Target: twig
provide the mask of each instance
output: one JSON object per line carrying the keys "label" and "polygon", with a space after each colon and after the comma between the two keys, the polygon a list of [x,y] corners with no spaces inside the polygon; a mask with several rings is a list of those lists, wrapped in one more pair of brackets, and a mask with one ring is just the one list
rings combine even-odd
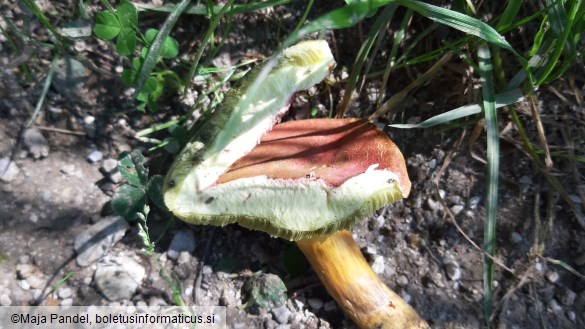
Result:
{"label": "twig", "polygon": [[55,132],[59,133],[75,135],[81,136],[85,136],[86,134],[85,132],[81,131],[76,131],[58,128],[53,127],[41,126],[35,125],[35,129],[36,128],[40,130]]}

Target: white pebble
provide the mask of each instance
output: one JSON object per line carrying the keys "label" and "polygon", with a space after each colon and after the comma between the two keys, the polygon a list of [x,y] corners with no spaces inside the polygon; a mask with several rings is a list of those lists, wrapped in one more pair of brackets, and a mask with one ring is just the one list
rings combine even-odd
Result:
{"label": "white pebble", "polygon": [[321,309],[322,306],[323,308],[323,302],[321,299],[314,297],[310,297],[307,302],[312,309],[317,310]]}

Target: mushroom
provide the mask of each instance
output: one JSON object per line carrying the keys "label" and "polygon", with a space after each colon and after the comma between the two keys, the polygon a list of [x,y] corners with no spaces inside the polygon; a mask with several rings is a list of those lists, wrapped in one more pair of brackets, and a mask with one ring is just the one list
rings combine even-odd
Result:
{"label": "mushroom", "polygon": [[[366,121],[358,119],[312,119],[287,122],[274,127],[249,154],[235,162],[227,172],[219,178],[218,184],[225,184],[236,180],[262,176],[284,185],[299,184],[299,194],[305,190],[300,187],[310,182],[322,182],[328,186],[322,197],[329,208],[351,208],[351,216],[332,223],[321,217],[328,215],[321,209],[311,209],[292,197],[280,205],[272,204],[276,212],[297,211],[290,208],[303,208],[302,215],[308,217],[316,229],[295,241],[331,295],[351,319],[362,328],[427,328],[426,324],[403,299],[387,287],[373,271],[362,255],[348,228],[372,211],[400,198],[408,196],[411,186],[402,154],[394,143],[382,132]],[[331,197],[346,185],[350,184],[342,197]],[[370,176],[361,183],[350,183],[362,175]],[[279,233],[292,239],[299,237],[299,233]],[[374,172],[385,172],[387,177],[380,177]],[[272,234],[276,233],[267,225],[267,231]],[[329,223],[323,226],[320,222]]]}
{"label": "mushroom", "polygon": [[272,236],[296,241],[331,295],[351,318],[362,328],[427,328],[426,324],[406,302],[388,288],[370,268],[348,230],[357,222],[383,206],[407,196],[411,190],[403,157],[393,142],[371,124],[361,119],[321,119],[293,121],[274,126],[287,109],[294,92],[306,89],[324,79],[335,62],[326,41],[306,41],[286,49],[262,68],[252,72],[241,88],[231,90],[222,104],[222,109],[199,130],[178,156],[165,179],[163,190],[165,203],[174,215],[190,223],[222,226],[236,222],[245,227],[266,232]]}

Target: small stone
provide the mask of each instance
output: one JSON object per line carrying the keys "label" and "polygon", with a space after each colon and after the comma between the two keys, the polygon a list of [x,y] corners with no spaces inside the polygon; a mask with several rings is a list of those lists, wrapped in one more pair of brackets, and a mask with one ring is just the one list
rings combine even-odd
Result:
{"label": "small stone", "polygon": [[384,257],[380,255],[378,255],[374,257],[374,260],[371,266],[372,270],[377,274],[379,275],[383,273],[384,273],[385,267],[384,261]]}
{"label": "small stone", "polygon": [[441,189],[439,189],[439,195],[441,199],[444,199],[446,195],[447,194],[445,190]]}
{"label": "small stone", "polygon": [[423,247],[423,239],[416,233],[408,233],[405,238],[407,242],[409,247],[415,250],[417,250]]}
{"label": "small stone", "polygon": [[89,265],[102,257],[125,235],[128,225],[124,218],[117,216],[113,216],[109,217],[106,217],[90,227],[76,237],[74,243],[74,248],[77,254],[76,261],[79,266],[84,267]]}
{"label": "small stone", "polygon": [[271,312],[275,321],[279,324],[284,324],[288,323],[291,313],[291,311],[287,308],[286,304],[276,308],[271,309]]}
{"label": "small stone", "polygon": [[520,244],[523,240],[523,236],[518,233],[514,231],[513,231],[510,236],[511,241],[515,244]]}
{"label": "small stone", "polygon": [[31,213],[29,217],[29,219],[32,223],[36,224],[37,223],[39,219],[37,214],[35,213]]}
{"label": "small stone", "polygon": [[324,311],[329,312],[337,309],[337,305],[335,301],[332,300],[327,302],[324,305]]}
{"label": "small stone", "polygon": [[23,290],[29,290],[30,288],[30,284],[25,280],[21,280],[18,282],[18,286]]}
{"label": "small stone", "polygon": [[37,289],[41,289],[45,287],[47,283],[47,281],[41,277],[37,275],[35,275],[28,277],[26,280],[29,284],[31,288]]}
{"label": "small stone", "polygon": [[427,205],[430,210],[436,211],[436,210],[440,209],[440,202],[436,201],[431,198],[428,198],[427,201]]}
{"label": "small stone", "polygon": [[385,220],[384,216],[381,215],[379,216],[375,219],[376,226],[379,228],[383,227],[385,222]]}
{"label": "small stone", "polygon": [[406,292],[403,292],[403,294],[401,294],[402,299],[408,304],[412,301],[412,296]]}
{"label": "small stone", "polygon": [[118,172],[117,160],[110,158],[103,160],[100,170],[104,175],[107,178],[113,183],[118,183],[122,181],[123,177],[119,171]]}
{"label": "small stone", "polygon": [[368,245],[365,250],[366,254],[373,256],[377,254],[377,249],[375,245]]}
{"label": "small stone", "polygon": [[220,301],[220,305],[229,307],[233,307],[237,306],[237,300],[235,292],[231,289],[230,290],[227,286],[222,290],[222,294],[219,301]]}
{"label": "small stone", "polygon": [[558,291],[557,296],[559,300],[563,305],[570,306],[574,304],[577,296],[577,294],[571,290],[570,290],[566,288],[563,288]]}
{"label": "small stone", "polygon": [[456,281],[460,280],[462,276],[462,272],[458,263],[454,261],[450,261],[445,263],[445,269],[448,276],[452,281]]}
{"label": "small stone", "polygon": [[538,272],[542,272],[544,269],[544,267],[542,263],[537,261],[535,264],[535,268]]}
{"label": "small stone", "polygon": [[568,318],[571,322],[575,322],[576,318],[576,313],[572,311],[567,311],[566,314]]}
{"label": "small stone", "polygon": [[63,299],[60,303],[60,306],[72,306],[73,304],[73,298],[65,298],[67,299]]}
{"label": "small stone", "polygon": [[31,264],[18,264],[16,268],[17,272],[17,277],[20,279],[25,279],[29,277],[39,270],[33,265]]}
{"label": "small stone", "polygon": [[84,124],[89,125],[93,124],[95,121],[95,117],[91,115],[86,115],[83,119]]}
{"label": "small stone", "polygon": [[304,297],[302,301],[299,297],[299,299],[295,299],[294,301],[296,306],[298,310],[302,310],[304,308],[306,300],[305,301]]}
{"label": "small stone", "polygon": [[525,175],[519,179],[519,183],[525,185],[531,185],[533,183],[532,178],[531,176]]}
{"label": "small stone", "polygon": [[186,264],[190,262],[192,257],[191,258],[191,253],[187,251],[183,251],[179,253],[179,256],[177,260],[178,264]]}
{"label": "small stone", "polygon": [[559,274],[557,272],[553,271],[550,271],[546,273],[546,278],[552,283],[553,283],[557,282],[559,278]]}
{"label": "small stone", "polygon": [[37,301],[40,300],[43,295],[43,291],[40,289],[35,289],[33,292],[33,300]]}
{"label": "small stone", "polygon": [[405,286],[408,285],[409,281],[407,277],[404,275],[399,275],[396,280],[397,284],[401,286]]}
{"label": "small stone", "polygon": [[321,299],[314,297],[310,297],[312,298],[308,298],[307,302],[312,309],[316,311],[317,311],[323,307],[323,302]]}
{"label": "small stone", "polygon": [[144,267],[130,257],[123,256],[107,258],[99,262],[94,275],[94,280],[96,285],[103,295],[111,301],[130,299],[135,293],[145,277],[146,273]]}
{"label": "small stone", "polygon": [[429,169],[433,170],[435,169],[437,164],[437,160],[435,159],[431,159],[428,163],[428,165]]}
{"label": "small stone", "polygon": [[72,292],[71,288],[67,287],[62,287],[58,289],[57,295],[60,299],[64,299],[68,298],[72,296]]}
{"label": "small stone", "polygon": [[24,131],[23,137],[23,142],[27,149],[34,159],[38,159],[43,158],[48,156],[49,152],[49,146],[47,141],[40,131],[35,128],[29,128]]}
{"label": "small stone", "polygon": [[458,195],[451,195],[447,197],[447,201],[451,204],[456,205],[461,203],[462,202],[462,198]]}
{"label": "small stone", "polygon": [[451,207],[450,210],[452,213],[452,214],[456,216],[464,210],[464,207],[461,205],[455,205]]}
{"label": "small stone", "polygon": [[12,300],[11,300],[9,295],[7,294],[3,294],[1,295],[0,296],[0,306],[11,306],[12,304]]}
{"label": "small stone", "polygon": [[14,181],[17,177],[20,172],[19,168],[14,162],[10,160],[11,159],[6,157],[0,159],[0,181],[7,183]]}
{"label": "small stone", "polygon": [[87,158],[88,161],[93,164],[98,162],[102,160],[103,158],[103,154],[102,152],[98,150],[93,150],[95,151],[90,152]]}
{"label": "small stone", "polygon": [[481,197],[479,196],[474,196],[469,199],[469,205],[470,209],[476,209],[478,206],[481,200]]}
{"label": "small stone", "polygon": [[211,266],[207,265],[205,265],[202,270],[202,274],[205,275],[211,275],[213,272],[213,270]]}
{"label": "small stone", "polygon": [[164,299],[154,296],[153,296],[149,299],[148,304],[148,305],[152,307],[155,306],[166,306],[167,304]]}
{"label": "small stone", "polygon": [[557,301],[554,299],[552,299],[549,303],[549,305],[553,312],[558,313],[558,312],[562,312],[563,309],[561,305],[559,305]]}
{"label": "small stone", "polygon": [[167,252],[167,257],[174,260],[178,259],[180,252],[186,251],[192,253],[195,249],[195,238],[191,230],[184,230],[182,231],[178,231],[174,236],[170,244],[169,248]]}

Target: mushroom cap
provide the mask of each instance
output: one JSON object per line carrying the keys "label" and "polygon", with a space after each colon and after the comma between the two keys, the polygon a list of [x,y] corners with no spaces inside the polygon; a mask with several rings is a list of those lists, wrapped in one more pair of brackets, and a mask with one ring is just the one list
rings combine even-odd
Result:
{"label": "mushroom cap", "polygon": [[294,240],[298,240],[331,233],[352,227],[355,223],[379,208],[407,196],[411,186],[402,154],[394,143],[382,132],[369,122],[359,119],[313,119],[286,122],[275,126],[250,153],[236,161],[219,179],[213,186],[191,197],[199,200],[175,209],[174,213],[182,219],[195,224],[225,225],[236,222],[245,227],[266,232],[273,236]]}
{"label": "mushroom cap", "polygon": [[264,175],[271,179],[304,179],[322,180],[333,188],[337,188],[349,179],[365,172],[373,165],[378,165],[376,169],[389,171],[395,173],[398,179],[398,185],[404,197],[408,196],[411,186],[406,169],[404,158],[396,145],[381,131],[372,124],[362,119],[311,119],[307,120],[290,121],[275,126],[250,153],[233,164],[218,180],[218,184],[238,179]]}

